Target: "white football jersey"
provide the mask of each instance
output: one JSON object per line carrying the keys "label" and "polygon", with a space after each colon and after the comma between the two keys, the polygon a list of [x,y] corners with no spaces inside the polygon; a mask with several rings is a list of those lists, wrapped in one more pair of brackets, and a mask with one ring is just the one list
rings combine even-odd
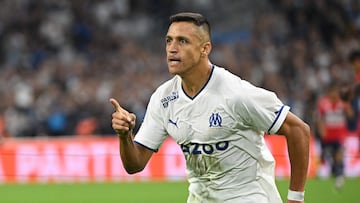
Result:
{"label": "white football jersey", "polygon": [[159,87],[151,97],[144,120],[135,138],[135,142],[155,151],[157,151],[167,136],[171,136],[180,146],[186,159],[186,168],[189,184],[189,202],[223,203],[230,202],[278,203],[282,201],[275,185],[274,171],[275,161],[264,141],[264,133],[276,133],[284,121],[290,108],[282,103],[274,93],[255,86],[222,68],[213,65],[211,76],[201,91],[192,99],[183,91],[180,77],[176,76]]}

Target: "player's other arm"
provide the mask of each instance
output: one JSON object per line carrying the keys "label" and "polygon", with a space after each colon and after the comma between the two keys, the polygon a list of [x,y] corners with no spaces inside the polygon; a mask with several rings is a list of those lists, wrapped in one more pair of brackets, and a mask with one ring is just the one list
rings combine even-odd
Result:
{"label": "player's other arm", "polygon": [[119,139],[119,145],[120,157],[122,161],[124,167],[128,174],[133,174],[142,171],[145,167],[154,152],[140,145],[133,142],[133,130],[135,123],[136,118],[135,114],[130,113],[121,107],[115,99],[111,98],[110,101],[116,111],[112,115],[112,126],[118,135]]}
{"label": "player's other arm", "polygon": [[[310,130],[309,126],[305,123],[290,111],[287,115],[285,120],[277,134],[286,136],[289,157],[291,166],[291,173],[289,190],[293,191],[304,192],[307,176],[308,167],[309,159],[309,150]],[[304,202],[302,201],[294,201],[288,200],[287,203],[298,202]],[[297,193],[295,192],[295,196]]]}

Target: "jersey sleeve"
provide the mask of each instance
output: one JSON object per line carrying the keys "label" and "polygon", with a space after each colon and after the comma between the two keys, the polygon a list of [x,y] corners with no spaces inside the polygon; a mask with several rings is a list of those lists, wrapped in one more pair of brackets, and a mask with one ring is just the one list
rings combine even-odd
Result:
{"label": "jersey sleeve", "polygon": [[243,97],[242,110],[244,111],[250,126],[258,130],[263,131],[269,134],[275,134],[279,130],[285,119],[290,109],[290,107],[286,105],[277,97],[275,93],[252,85],[249,83],[245,82],[246,95]]}
{"label": "jersey sleeve", "polygon": [[163,142],[167,136],[166,130],[165,130],[163,122],[160,104],[160,100],[157,96],[156,91],[151,97],[145,114],[144,119],[137,134],[135,135],[134,142],[143,146],[153,151],[157,152]]}

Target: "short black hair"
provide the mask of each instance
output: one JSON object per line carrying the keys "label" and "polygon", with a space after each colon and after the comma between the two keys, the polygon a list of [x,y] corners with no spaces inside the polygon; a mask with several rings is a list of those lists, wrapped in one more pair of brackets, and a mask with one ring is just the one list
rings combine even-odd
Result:
{"label": "short black hair", "polygon": [[355,61],[356,59],[360,59],[360,50],[353,50],[349,55],[349,60],[351,63]]}
{"label": "short black hair", "polygon": [[203,27],[205,30],[209,35],[210,38],[211,36],[211,30],[210,25],[207,19],[202,15],[198,13],[186,12],[182,12],[173,15],[169,17],[170,22],[169,25],[170,25],[175,22],[191,22],[200,27]]}

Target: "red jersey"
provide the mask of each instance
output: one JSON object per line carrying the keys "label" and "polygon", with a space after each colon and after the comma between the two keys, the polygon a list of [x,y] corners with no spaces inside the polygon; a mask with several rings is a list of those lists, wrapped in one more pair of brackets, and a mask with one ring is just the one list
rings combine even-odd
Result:
{"label": "red jersey", "polygon": [[323,96],[323,97],[319,99],[317,106],[318,113],[321,119],[323,120],[325,129],[323,140],[325,142],[339,141],[342,142],[347,134],[347,132],[348,134],[346,117],[344,109],[344,102],[339,99],[335,101],[331,101],[327,96]]}

